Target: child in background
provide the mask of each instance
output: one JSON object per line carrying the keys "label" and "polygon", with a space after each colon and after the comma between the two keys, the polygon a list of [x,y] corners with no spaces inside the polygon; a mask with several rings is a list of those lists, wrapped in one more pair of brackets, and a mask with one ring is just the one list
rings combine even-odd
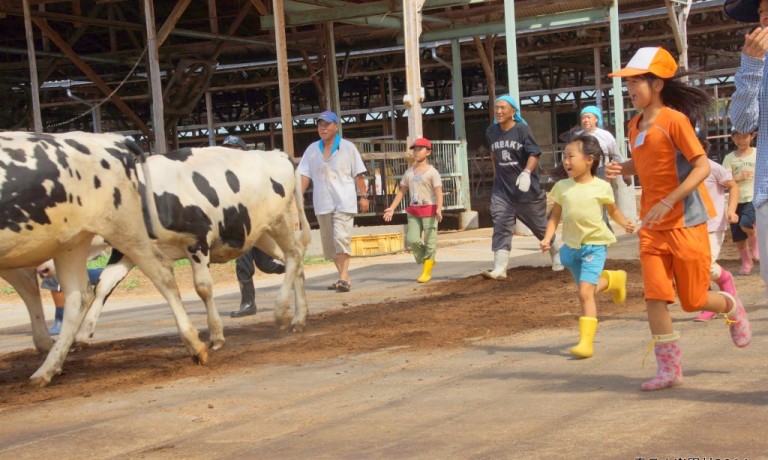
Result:
{"label": "child in background", "polygon": [[[719,256],[724,238],[725,232],[729,222],[734,223],[739,221],[736,212],[739,199],[739,185],[733,180],[732,173],[716,162],[709,160],[710,168],[710,173],[704,181],[706,187],[715,208],[716,216],[708,220],[707,224],[708,228],[711,251],[711,265],[710,269],[711,279],[718,285],[719,289],[736,297],[736,291],[732,274],[723,268],[716,262]],[[714,312],[704,311],[692,320],[697,321],[709,321],[715,316]],[[707,140],[699,138],[706,153],[709,151],[709,144]],[[729,195],[727,210],[725,206],[725,192],[727,188]]]}
{"label": "child in background", "polygon": [[753,267],[753,259],[759,261],[759,256],[755,232],[756,216],[754,206],[752,202],[754,193],[754,177],[756,161],[756,149],[751,146],[755,133],[746,133],[732,132],[732,138],[737,150],[726,155],[723,161],[723,167],[731,172],[739,187],[739,197],[736,212],[738,216],[738,223],[731,223],[731,232],[733,240],[737,245],[741,260],[741,264],[738,274],[743,275],[749,275]]}
{"label": "child in background", "polygon": [[640,215],[642,220],[639,236],[640,254],[648,320],[653,339],[652,344],[657,362],[657,372],[653,379],[642,384],[641,389],[647,391],[663,389],[683,383],[679,332],[674,331],[668,304],[675,302],[675,288],[683,309],[688,312],[703,310],[725,314],[733,342],[738,347],[746,347],[751,341],[752,329],[740,299],[726,292],[709,292],[711,257],[706,222],[715,212],[703,182],[710,173],[709,162],[690,121],[703,118],[710,103],[709,96],[701,89],[673,80],[677,67],[675,59],[661,47],[639,48],[626,67],[608,76],[628,78],[627,89],[633,106],[642,111],[629,122],[628,129],[633,158],[619,165],[612,163],[606,166],[606,178],[637,173],[643,186]]}
{"label": "child in background", "polygon": [[580,135],[565,146],[561,168],[568,178],[557,182],[551,192],[554,202],[547,225],[546,232],[540,244],[542,251],[548,251],[561,217],[563,218],[562,246],[560,250],[561,263],[568,268],[578,286],[580,303],[582,311],[579,320],[580,339],[578,345],[570,349],[570,353],[580,358],[590,358],[593,354],[593,342],[598,322],[596,309],[595,292],[611,291],[615,304],[623,304],[626,296],[626,272],[622,270],[614,271],[603,270],[609,244],[616,242],[616,238],[603,219],[603,210],[630,234],[634,232],[634,223],[626,218],[616,206],[611,185],[597,176],[600,160],[603,154],[599,141],[591,135]]}
{"label": "child in background", "polygon": [[429,157],[432,152],[432,144],[428,139],[418,138],[412,146],[414,163],[404,174],[397,192],[390,207],[384,209],[384,220],[388,222],[392,220],[393,214],[406,192],[410,192],[410,205],[406,207],[407,219],[407,226],[406,243],[410,246],[417,264],[423,264],[423,271],[416,281],[422,283],[430,281],[436,255],[438,222],[442,220],[443,199],[441,178],[439,172],[429,164]]}

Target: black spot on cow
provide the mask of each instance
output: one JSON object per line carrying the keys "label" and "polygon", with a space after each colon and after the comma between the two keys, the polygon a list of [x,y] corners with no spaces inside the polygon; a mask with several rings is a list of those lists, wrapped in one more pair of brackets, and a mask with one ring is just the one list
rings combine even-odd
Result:
{"label": "black spot on cow", "polygon": [[[192,205],[188,206],[183,206],[178,196],[165,192],[161,195],[155,195],[158,216],[161,224],[166,229],[179,233],[191,234],[195,236],[196,242],[195,247],[206,256],[210,250],[207,241],[207,236],[211,230],[212,226],[212,221],[200,207]],[[145,213],[145,223],[149,230],[150,227],[147,213]]]}
{"label": "black spot on cow", "polygon": [[219,207],[219,199],[218,195],[216,191],[210,184],[210,183],[204,176],[197,172],[193,172],[192,179],[195,186],[202,195],[207,199],[209,203],[215,207]]}
{"label": "black spot on cow", "polygon": [[65,143],[79,152],[87,155],[91,155],[92,152],[91,152],[89,148],[73,139],[65,139],[64,142]]}
{"label": "black spot on cow", "polygon": [[23,225],[29,223],[47,224],[51,223],[46,210],[67,201],[67,194],[60,180],[61,170],[49,157],[45,150],[37,140],[38,136],[31,135],[33,142],[30,146],[28,156],[35,161],[25,162],[33,167],[11,161],[11,156],[5,149],[0,154],[0,162],[4,170],[5,179],[0,186],[0,229],[9,229],[16,232],[21,231]]}
{"label": "black spot on cow", "polygon": [[94,176],[94,187],[95,189],[99,189],[101,186],[101,181],[98,176]]}
{"label": "black spot on cow", "polygon": [[79,195],[77,198],[77,202],[79,206],[83,206],[82,205],[81,197]]}
{"label": "black spot on cow", "polygon": [[225,244],[233,248],[242,249],[244,246],[246,236],[251,232],[251,225],[250,216],[246,207],[242,203],[235,206],[223,208],[223,220],[219,223],[218,228],[221,241]]}
{"label": "black spot on cow", "polygon": [[106,159],[102,159],[100,162],[101,166],[105,169],[109,170],[111,167],[109,163]]}
{"label": "black spot on cow", "polygon": [[283,186],[283,185],[271,178],[270,177],[270,181],[272,185],[273,191],[281,197],[285,197],[285,190]]}
{"label": "black spot on cow", "polygon": [[3,148],[3,151],[7,153],[10,158],[15,161],[23,163],[26,162],[26,158],[27,158],[26,154],[23,149],[19,149]]}
{"label": "black spot on cow", "polygon": [[105,151],[119,162],[123,167],[126,178],[130,179],[137,177],[135,172],[136,164],[135,157],[136,153],[129,149],[127,143],[119,142],[113,147],[109,147],[105,148]]}
{"label": "black spot on cow", "polygon": [[228,169],[225,173],[225,177],[228,184],[230,188],[234,193],[238,193],[240,189],[240,183],[237,175],[233,172]]}
{"label": "black spot on cow", "polygon": [[26,229],[32,231],[34,227],[30,224],[26,224],[25,227]]}
{"label": "black spot on cow", "polygon": [[80,171],[75,171],[76,176],[78,180],[82,180],[82,178],[79,172]]}
{"label": "black spot on cow", "polygon": [[68,201],[69,203],[73,203],[74,198],[72,194],[70,192],[68,195]]}
{"label": "black spot on cow", "polygon": [[187,161],[187,159],[193,155],[192,148],[183,148],[181,149],[174,150],[165,154],[165,157],[171,160],[176,161],[183,162]]}
{"label": "black spot on cow", "polygon": [[200,258],[195,254],[193,254],[192,257],[193,261],[198,264],[201,262]]}
{"label": "black spot on cow", "polygon": [[114,188],[113,193],[113,207],[117,210],[120,206],[122,202],[121,192],[118,188]]}

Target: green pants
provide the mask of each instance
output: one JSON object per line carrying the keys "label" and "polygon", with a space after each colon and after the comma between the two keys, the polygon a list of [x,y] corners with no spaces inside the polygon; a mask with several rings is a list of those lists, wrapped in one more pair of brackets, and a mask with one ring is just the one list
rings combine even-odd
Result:
{"label": "green pants", "polygon": [[409,214],[407,217],[407,225],[406,242],[410,247],[417,263],[420,264],[425,260],[435,260],[437,241],[437,235],[438,223],[436,217],[416,217]]}

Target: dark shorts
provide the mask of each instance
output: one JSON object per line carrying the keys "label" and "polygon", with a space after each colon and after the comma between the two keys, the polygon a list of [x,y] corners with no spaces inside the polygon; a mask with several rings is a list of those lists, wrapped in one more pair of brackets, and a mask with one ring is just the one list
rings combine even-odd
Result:
{"label": "dark shorts", "polygon": [[734,224],[730,224],[730,227],[733,241],[736,242],[747,240],[748,236],[743,230],[743,228],[755,228],[756,220],[756,213],[752,202],[747,202],[745,203],[739,203],[736,209],[736,213],[739,217],[738,223]]}

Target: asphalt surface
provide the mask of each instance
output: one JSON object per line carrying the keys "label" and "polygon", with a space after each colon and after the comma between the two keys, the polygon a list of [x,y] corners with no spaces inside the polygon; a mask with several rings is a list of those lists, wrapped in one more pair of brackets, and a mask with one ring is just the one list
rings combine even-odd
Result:
{"label": "asphalt surface", "polygon": [[[652,353],[642,367],[641,363],[650,337],[644,314],[602,320],[596,343],[600,353],[590,360],[570,360],[566,349],[573,344],[573,329],[546,329],[490,340],[468,340],[464,347],[421,351],[385,350],[296,366],[272,365],[210,379],[190,378],[124,393],[41,403],[20,409],[0,406],[0,458],[540,458],[545,459],[768,458],[768,347],[766,297],[762,290],[741,294],[755,330],[751,346],[736,350],[721,322],[692,323],[689,315],[674,309],[676,328],[682,332],[686,384],[675,389],[645,393],[638,386],[656,371]],[[418,271],[409,253],[351,260],[354,295],[346,300],[351,305],[371,302],[374,293],[386,291],[388,297],[412,295]],[[158,298],[156,306],[132,301],[108,303],[99,326],[99,341],[176,332],[167,307]],[[433,281],[464,278],[491,267],[490,228],[442,235]],[[307,267],[308,297],[312,311],[338,307],[338,295],[324,288],[336,278],[330,265]],[[31,337],[24,333],[25,311],[3,305],[4,328],[0,330],[0,353],[31,347]],[[515,237],[512,265],[548,264],[534,237]],[[609,258],[637,258],[637,237],[623,236],[609,251]],[[258,280],[259,303],[266,306],[276,290],[274,278]],[[192,294],[185,297],[193,320],[200,329],[206,323],[201,305]],[[234,309],[240,298],[236,291],[217,293],[221,313]],[[265,308],[246,321],[271,321],[271,309]],[[238,323],[227,317],[224,326]]]}

